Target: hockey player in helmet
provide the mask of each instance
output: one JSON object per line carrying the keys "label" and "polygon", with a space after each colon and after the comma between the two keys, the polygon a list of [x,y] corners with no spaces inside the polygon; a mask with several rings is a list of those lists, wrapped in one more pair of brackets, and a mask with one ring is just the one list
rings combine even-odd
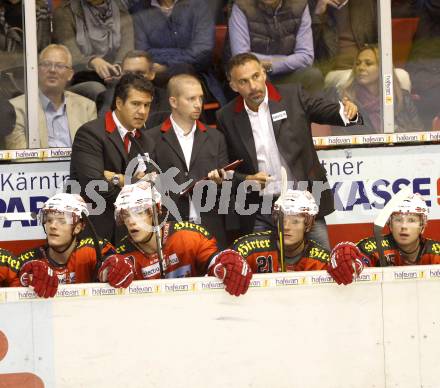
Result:
{"label": "hockey player in helmet", "polygon": [[[440,242],[423,237],[423,233],[427,224],[428,206],[420,194],[410,193],[401,201],[394,208],[388,220],[388,225],[391,233],[383,237],[382,244],[387,265],[394,266],[419,265],[440,264]],[[350,284],[354,278],[359,276],[365,266],[381,266],[379,252],[375,238],[364,238],[356,244],[345,242],[340,243],[332,250],[331,259],[328,267],[328,271],[338,284]]]}
{"label": "hockey player in helmet", "polygon": [[95,281],[96,276],[102,282],[107,282],[114,287],[127,287],[133,279],[133,267],[130,261],[116,254],[115,248],[108,241],[98,241],[95,237],[79,239],[79,235],[84,228],[89,213],[85,202],[79,195],[73,194],[59,193],[50,198],[43,206],[39,214],[40,221],[44,228],[48,240],[45,245],[23,252],[18,257],[20,268],[18,275],[19,282],[23,286],[32,286],[39,297],[53,297],[56,293],[58,284],[84,283]]}
{"label": "hockey player in helmet", "polygon": [[314,219],[319,210],[313,197],[308,191],[288,190],[281,195],[274,205],[273,212],[278,229],[277,233],[273,231],[259,232],[243,236],[235,241],[232,248],[238,251],[247,261],[254,273],[259,273],[289,271],[321,270],[326,268],[329,258],[329,252],[313,240],[305,240],[305,233],[309,231],[313,225]]}
{"label": "hockey player in helmet", "polygon": [[149,279],[172,278],[214,275],[224,281],[226,291],[233,295],[238,296],[247,292],[252,275],[248,265],[238,253],[232,250],[219,251],[215,239],[204,227],[187,221],[170,223],[166,222],[158,223],[158,215],[161,209],[161,197],[158,191],[149,182],[141,181],[135,184],[124,186],[115,203],[115,218],[117,223],[126,225],[128,233],[117,245],[117,252],[133,259],[135,267],[135,279]]}

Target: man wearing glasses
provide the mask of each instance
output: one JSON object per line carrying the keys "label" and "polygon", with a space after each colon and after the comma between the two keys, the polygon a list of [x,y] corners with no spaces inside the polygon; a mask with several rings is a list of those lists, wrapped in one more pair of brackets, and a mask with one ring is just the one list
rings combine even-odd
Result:
{"label": "man wearing glasses", "polygon": [[[65,90],[73,75],[71,54],[65,46],[61,45],[51,44],[41,51],[39,58],[38,71],[39,93],[38,130],[40,148],[55,147],[71,147],[74,136],[78,128],[85,123],[97,118],[96,107],[94,102],[86,98]],[[25,95],[21,95],[10,100],[16,111],[16,123],[13,132],[5,138],[5,145],[7,149],[24,149],[29,147],[28,132],[26,126]]]}

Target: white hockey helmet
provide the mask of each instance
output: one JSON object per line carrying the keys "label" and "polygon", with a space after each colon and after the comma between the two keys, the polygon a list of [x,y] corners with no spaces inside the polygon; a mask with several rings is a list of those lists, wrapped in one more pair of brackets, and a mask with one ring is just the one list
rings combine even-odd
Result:
{"label": "white hockey helmet", "polygon": [[422,222],[422,226],[425,226],[427,222],[429,211],[429,209],[423,197],[418,193],[410,193],[407,197],[402,200],[399,204],[397,204],[391,215],[398,213],[401,214],[420,214]]}
{"label": "white hockey helmet", "polygon": [[282,212],[284,216],[293,215],[304,215],[305,217],[306,230],[310,229],[313,223],[314,218],[318,212],[318,207],[311,193],[307,191],[295,190],[289,189],[274,203],[274,210],[275,214]]}
{"label": "white hockey helmet", "polygon": [[161,207],[161,196],[157,189],[148,182],[144,181],[140,181],[136,183],[124,186],[118,196],[114,204],[115,208],[115,220],[120,225],[124,224],[123,219],[125,215],[130,213],[135,214],[152,208],[154,202],[159,211]]}
{"label": "white hockey helmet", "polygon": [[58,193],[53,196],[46,201],[43,206],[40,210],[40,223],[45,224],[47,217],[48,213],[61,213],[70,216],[71,223],[75,224],[79,221],[82,220],[84,215],[87,216],[89,215],[87,204],[81,196],[77,194],[62,193]]}

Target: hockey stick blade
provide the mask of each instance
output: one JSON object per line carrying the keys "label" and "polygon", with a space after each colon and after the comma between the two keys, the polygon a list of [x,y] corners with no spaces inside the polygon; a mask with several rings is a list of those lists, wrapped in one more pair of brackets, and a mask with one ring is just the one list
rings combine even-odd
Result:
{"label": "hockey stick blade", "polygon": [[412,192],[409,186],[406,186],[393,196],[391,199],[381,211],[374,221],[374,225],[383,228],[387,222],[391,214],[395,208],[397,204],[401,202],[405,198]]}
{"label": "hockey stick blade", "polygon": [[22,213],[0,213],[0,221],[4,220],[5,221],[30,221],[35,220],[37,216],[35,212],[24,212]]}
{"label": "hockey stick blade", "polygon": [[283,203],[288,187],[287,174],[286,170],[282,165],[280,170],[281,176],[281,182],[280,195],[275,204],[278,205],[282,203]]}

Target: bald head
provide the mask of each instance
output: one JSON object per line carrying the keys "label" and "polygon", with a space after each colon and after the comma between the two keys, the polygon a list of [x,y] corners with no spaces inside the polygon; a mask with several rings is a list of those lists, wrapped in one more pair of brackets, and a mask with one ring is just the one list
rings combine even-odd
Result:
{"label": "bald head", "polygon": [[180,74],[170,78],[167,88],[169,98],[170,97],[179,97],[188,86],[189,85],[193,86],[197,85],[201,87],[201,83],[195,76],[188,74]]}
{"label": "bald head", "polygon": [[195,120],[198,120],[202,111],[203,105],[203,90],[200,81],[194,76],[186,74],[181,74],[172,77],[168,83],[169,102],[172,110],[172,116],[182,127],[185,125],[191,128]]}

